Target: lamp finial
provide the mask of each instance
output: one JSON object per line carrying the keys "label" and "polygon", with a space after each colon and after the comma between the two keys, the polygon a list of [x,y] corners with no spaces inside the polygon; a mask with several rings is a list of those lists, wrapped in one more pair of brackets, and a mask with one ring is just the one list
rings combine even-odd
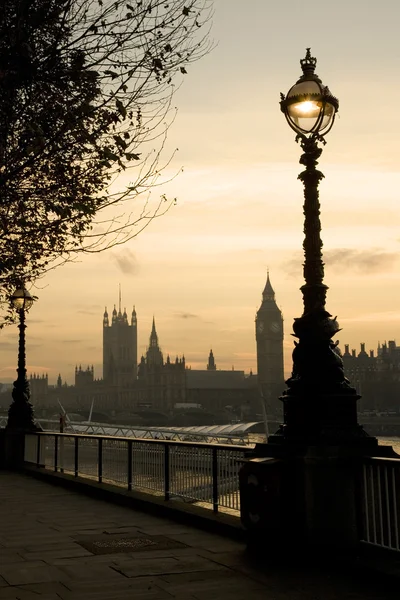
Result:
{"label": "lamp finial", "polygon": [[305,58],[301,59],[300,62],[303,73],[305,76],[313,74],[315,70],[317,62],[316,58],[311,56],[311,48],[307,48]]}

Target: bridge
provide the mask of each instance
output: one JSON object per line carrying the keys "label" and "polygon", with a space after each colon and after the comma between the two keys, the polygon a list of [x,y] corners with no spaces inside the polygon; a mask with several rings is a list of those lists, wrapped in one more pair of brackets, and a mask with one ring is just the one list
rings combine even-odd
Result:
{"label": "bridge", "polygon": [[[198,441],[210,443],[218,443],[244,445],[251,443],[250,436],[265,431],[263,422],[239,423],[213,426],[173,427],[146,427],[119,425],[104,423],[72,421],[68,419],[64,426],[64,431],[74,433],[115,436],[143,439],[159,439],[185,441]],[[36,424],[45,431],[60,431],[60,419],[35,419]],[[0,417],[0,428],[7,425],[7,416]]]}

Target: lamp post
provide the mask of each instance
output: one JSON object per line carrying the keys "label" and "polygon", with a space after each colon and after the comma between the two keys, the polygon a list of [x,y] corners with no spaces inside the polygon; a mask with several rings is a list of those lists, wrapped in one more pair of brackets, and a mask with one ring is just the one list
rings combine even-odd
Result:
{"label": "lamp post", "polygon": [[324,282],[324,264],[322,258],[322,248],[319,193],[318,186],[324,176],[316,167],[322,151],[318,144],[326,144],[325,136],[333,126],[339,103],[315,73],[316,61],[308,48],[304,59],[300,60],[302,75],[285,96],[281,94],[280,106],[289,125],[294,131],[303,151],[299,162],[306,167],[298,176],[304,186],[304,261],[303,270],[305,282],[301,289],[303,295],[304,311],[302,316],[295,319],[293,327],[294,335],[297,339],[293,353],[293,372],[287,383],[288,388],[281,397],[284,407],[284,422],[276,434],[269,438],[269,443],[281,443],[315,445],[360,444],[364,446],[375,446],[378,442],[366,433],[357,421],[357,401],[360,397],[344,376],[343,363],[336,343],[332,339],[340,329],[336,317],[332,318],[325,306],[327,287]]}
{"label": "lamp post", "polygon": [[17,378],[13,385],[12,396],[13,400],[9,408],[8,417],[7,429],[16,430],[26,430],[30,431],[39,429],[34,422],[34,416],[32,404],[30,402],[30,392],[26,372],[25,337],[25,331],[26,327],[25,320],[25,312],[29,310],[32,306],[34,301],[31,295],[24,287],[19,287],[12,295],[10,299],[12,307],[18,312],[19,318],[19,336],[18,359]]}

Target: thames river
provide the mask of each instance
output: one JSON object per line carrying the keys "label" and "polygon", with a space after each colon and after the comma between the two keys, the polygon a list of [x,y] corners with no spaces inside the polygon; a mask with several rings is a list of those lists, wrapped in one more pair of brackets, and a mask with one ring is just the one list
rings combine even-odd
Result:
{"label": "thames river", "polygon": [[[383,445],[392,446],[395,451],[400,455],[400,437],[396,437],[378,437],[379,444]],[[265,441],[265,435],[261,434],[251,434],[249,437],[249,443],[261,442]]]}
{"label": "thames river", "polygon": [[400,453],[400,437],[379,437],[378,436],[379,444],[393,446],[393,448],[399,455]]}

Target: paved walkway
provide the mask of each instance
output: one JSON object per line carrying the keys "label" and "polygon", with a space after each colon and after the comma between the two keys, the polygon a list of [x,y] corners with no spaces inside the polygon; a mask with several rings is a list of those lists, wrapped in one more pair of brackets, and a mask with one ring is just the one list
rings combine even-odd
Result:
{"label": "paved walkway", "polygon": [[260,569],[255,568],[242,543],[82,495],[26,476],[0,471],[0,600],[62,599],[109,600],[119,599],[148,600],[263,600],[373,600],[398,599],[400,592],[382,588],[377,581],[362,581],[359,576],[338,575],[335,571],[313,572],[301,568],[289,570],[266,564]]}

